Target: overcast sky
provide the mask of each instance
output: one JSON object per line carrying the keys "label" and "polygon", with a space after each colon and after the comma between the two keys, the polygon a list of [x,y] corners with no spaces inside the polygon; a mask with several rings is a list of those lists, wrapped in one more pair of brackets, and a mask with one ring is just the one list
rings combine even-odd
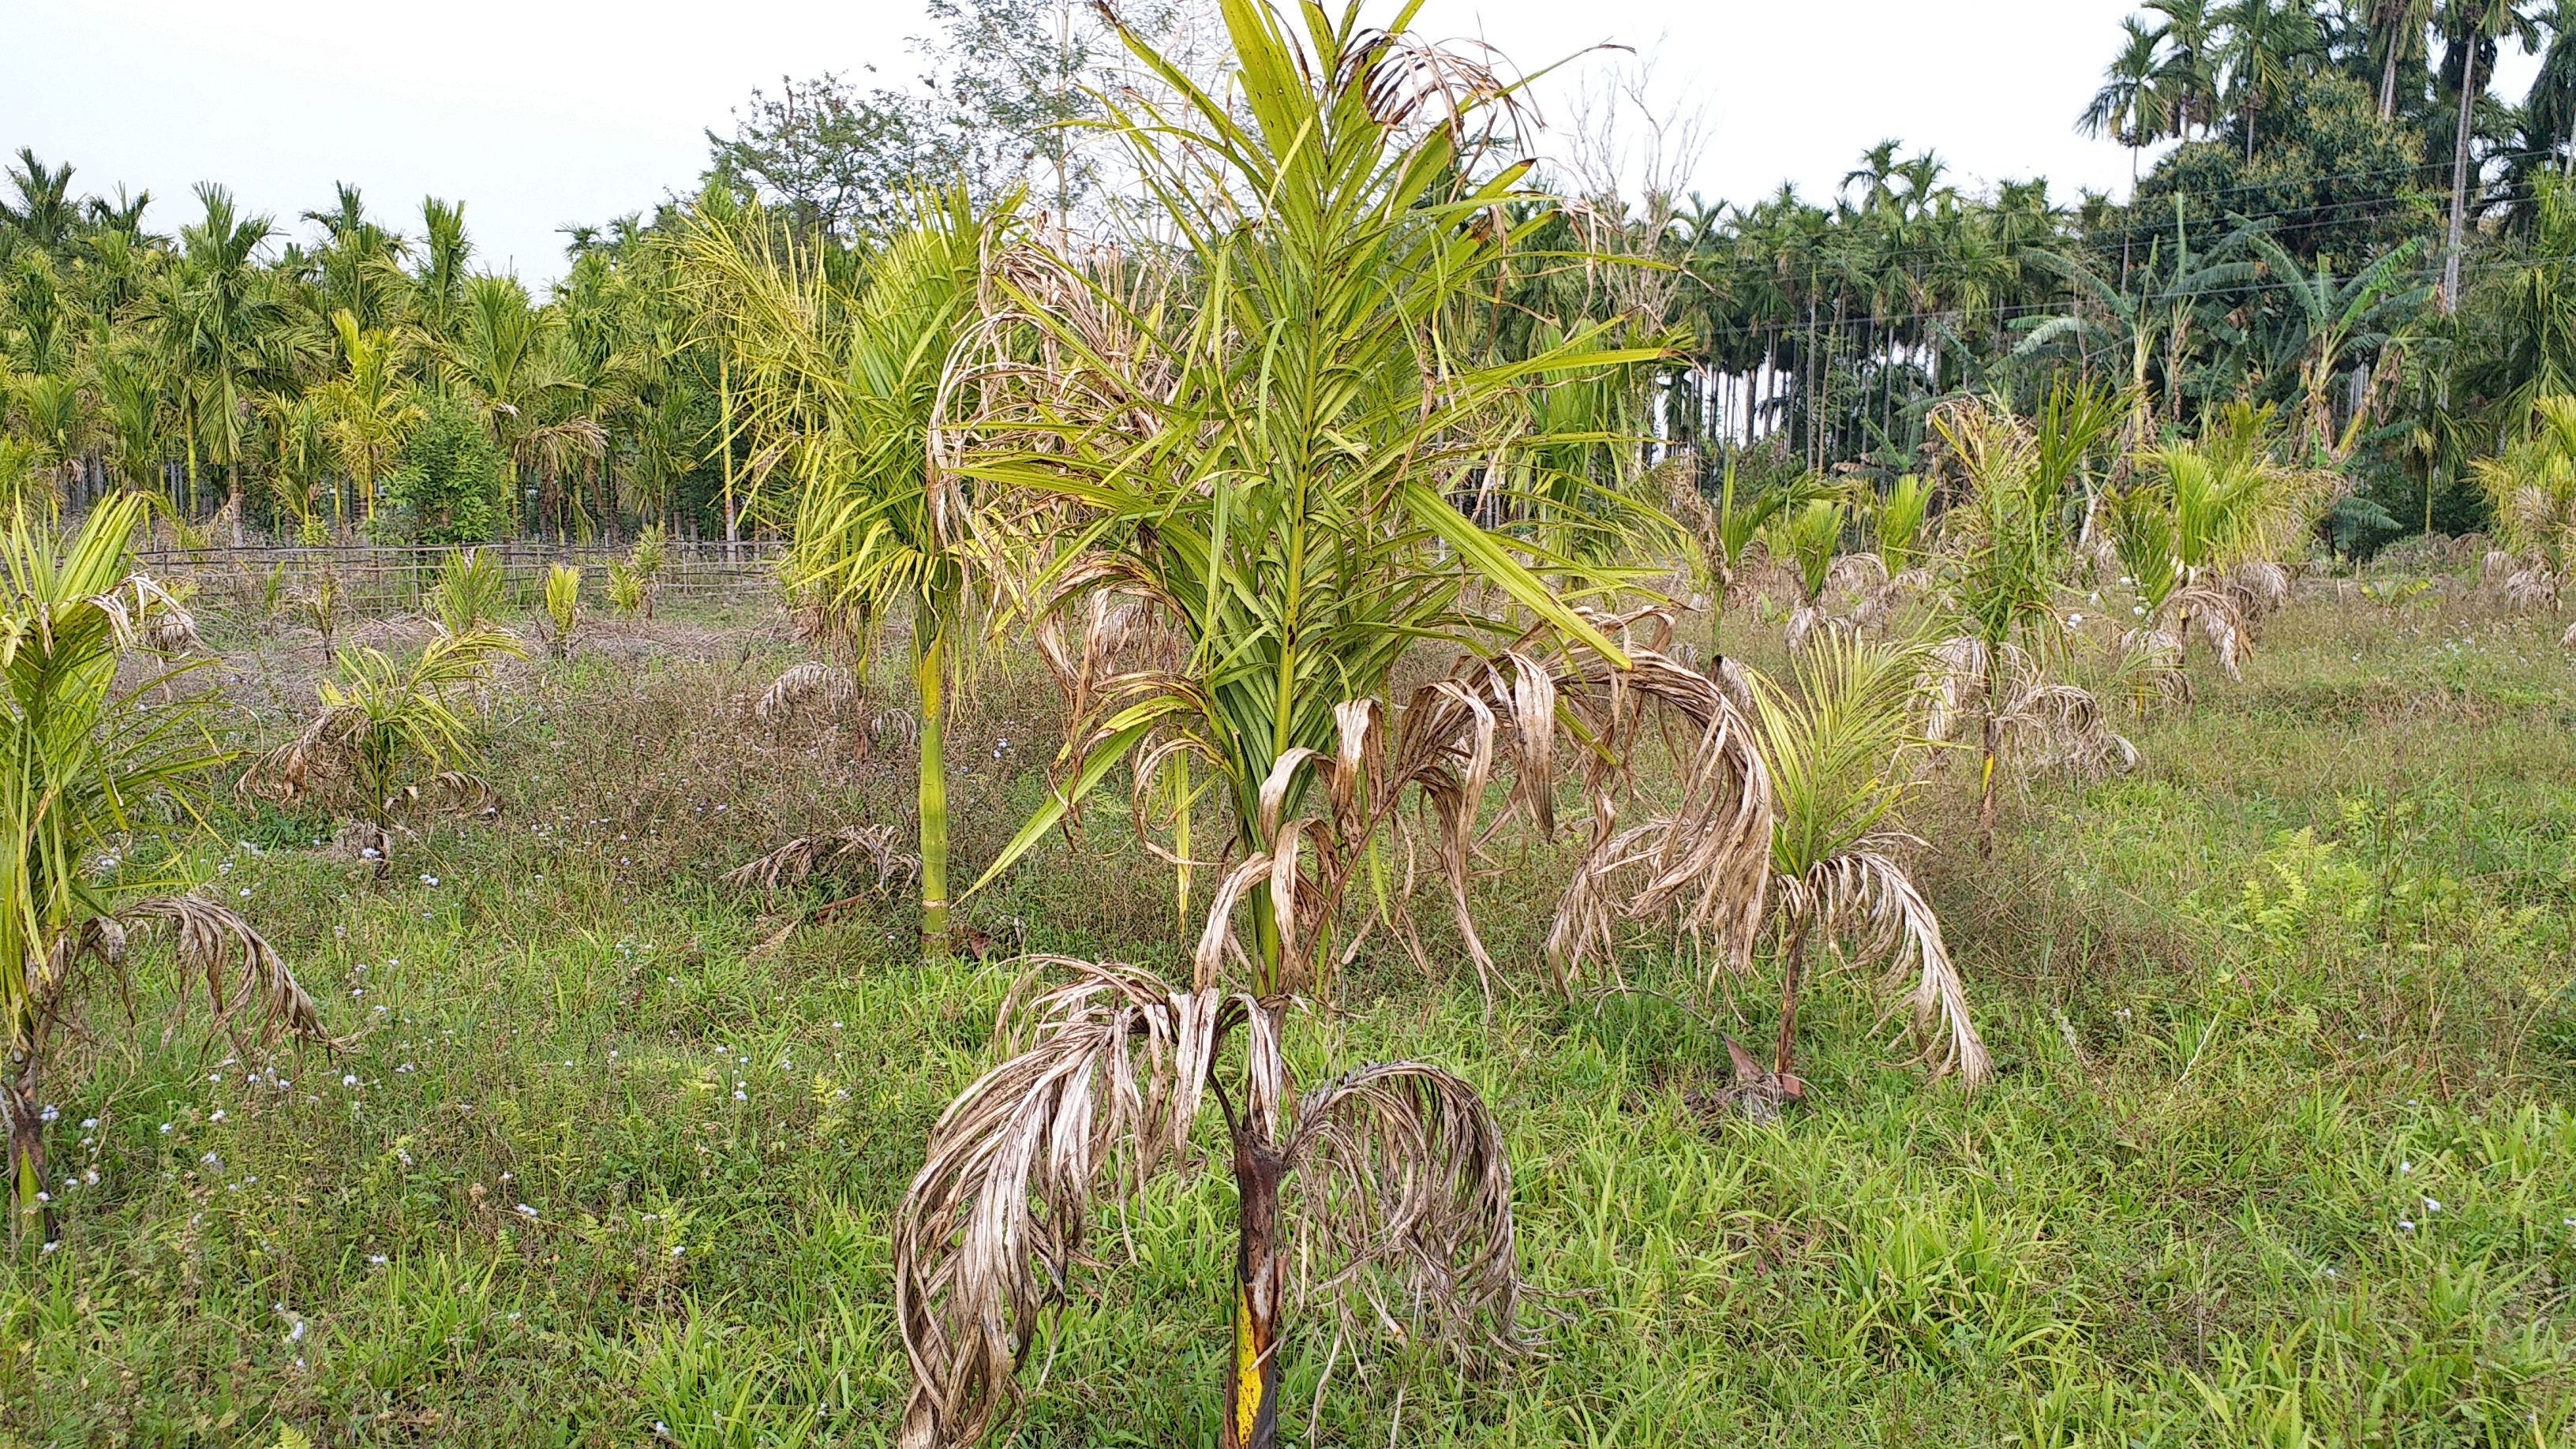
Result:
{"label": "overcast sky", "polygon": [[[730,130],[730,113],[756,84],[876,63],[890,79],[915,73],[904,38],[928,30],[917,0],[730,0],[720,5],[641,0],[445,0],[432,7],[359,4],[346,0],[4,0],[10,44],[0,48],[0,148],[76,164],[75,188],[110,192],[119,180],[153,192],[149,225],[168,232],[196,213],[189,187],[213,179],[282,220],[328,205],[335,180],[360,183],[373,210],[413,231],[423,195],[461,198],[483,262],[540,283],[560,274],[563,225],[605,220],[689,187],[705,163],[705,129]],[[1605,41],[1652,55],[1661,104],[1698,110],[1706,121],[1697,186],[1709,198],[1750,202],[1788,179],[1813,198],[1828,195],[1864,148],[1888,136],[1936,149],[1969,185],[2045,174],[2069,201],[2085,186],[2126,191],[2131,163],[2119,146],[2077,137],[2070,124],[2098,83],[2131,0],[1497,0],[1429,0],[1419,24],[1432,35],[1480,35],[1526,69]],[[1545,109],[1561,125],[1572,111],[1559,84]]]}

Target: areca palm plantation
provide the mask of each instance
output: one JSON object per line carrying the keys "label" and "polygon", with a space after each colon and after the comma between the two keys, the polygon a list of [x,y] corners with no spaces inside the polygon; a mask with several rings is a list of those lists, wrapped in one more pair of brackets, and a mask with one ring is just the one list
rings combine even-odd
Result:
{"label": "areca palm plantation", "polygon": [[130,541],[145,515],[143,498],[129,493],[100,505],[57,557],[51,539],[21,520],[0,531],[7,595],[0,603],[0,857],[0,957],[14,964],[0,978],[0,1124],[5,1129],[12,1227],[19,1234],[41,1223],[46,1178],[42,1085],[55,1034],[95,964],[114,972],[124,966],[127,929],[159,920],[177,926],[182,995],[191,975],[201,975],[219,1023],[247,1010],[267,1028],[321,1037],[318,1013],[277,955],[244,920],[219,906],[165,892],[186,883],[140,871],[97,874],[92,865],[130,835],[158,831],[165,804],[187,811],[202,802],[204,773],[225,758],[189,700],[142,709],[143,688],[118,688],[118,664],[139,642],[163,596],[129,574]]}
{"label": "areca palm plantation", "polygon": [[963,632],[972,626],[966,493],[933,470],[926,438],[958,339],[974,319],[984,263],[1013,235],[1008,213],[980,215],[961,192],[927,200],[916,223],[883,246],[855,295],[755,215],[728,219],[701,214],[688,249],[700,285],[729,322],[741,403],[762,445],[783,447],[799,492],[793,545],[784,570],[790,587],[816,600],[863,658],[877,625],[905,605],[912,614],[911,667],[918,694],[918,784],[923,940],[934,953],[947,950],[950,910],[944,732],[947,696]]}
{"label": "areca palm plantation", "polygon": [[267,215],[242,216],[228,191],[209,184],[198,189],[205,217],[182,230],[180,256],[152,301],[153,329],[177,380],[189,467],[190,503],[194,504],[199,461],[226,468],[232,501],[240,501],[241,467],[252,447],[252,402],[260,391],[292,388],[297,365],[313,351],[272,275],[259,268],[255,256],[274,231]]}
{"label": "areca palm plantation", "polygon": [[[1492,1115],[1465,1081],[1419,1062],[1369,1066],[1295,1097],[1281,1046],[1288,1001],[1329,958],[1339,894],[1409,790],[1430,804],[1443,861],[1463,867],[1494,761],[1514,760],[1517,805],[1545,827],[1555,706],[1694,690],[1716,742],[1703,775],[1745,828],[1678,843],[1673,874],[1731,916],[1759,910],[1769,801],[1742,729],[1707,678],[1616,645],[1532,571],[1582,579],[1583,568],[1477,526],[1453,500],[1540,443],[1527,393],[1535,379],[1657,356],[1598,347],[1595,328],[1513,360],[1458,349],[1452,332],[1526,222],[1525,165],[1496,165],[1480,142],[1510,90],[1487,71],[1410,35],[1410,7],[1386,30],[1363,27],[1357,6],[1290,17],[1256,0],[1225,0],[1233,84],[1213,93],[1130,39],[1174,101],[1111,100],[1114,125],[1185,265],[1141,273],[1132,258],[1018,254],[999,272],[1008,305],[963,356],[957,409],[943,414],[933,461],[1006,496],[989,530],[1029,555],[1018,598],[1040,620],[1113,596],[1140,604],[1177,638],[1177,663],[1102,682],[1058,793],[994,866],[1006,869],[1119,761],[1134,760],[1140,786],[1181,758],[1212,773],[1232,815],[1233,844],[1186,984],[1127,968],[1070,964],[1073,981],[1008,1016],[1013,1055],[945,1113],[895,1226],[896,1315],[917,1375],[901,1438],[914,1446],[971,1442],[1014,1391],[1014,1370],[1077,1254],[1093,1195],[1167,1161],[1211,1093],[1225,1112],[1237,1198],[1232,1333],[1220,1441],[1231,1449],[1277,1443],[1294,1209],[1306,1206],[1311,1260],[1389,1272],[1425,1331],[1446,1343],[1510,1347],[1518,1335],[1508,1162]],[[1407,649],[1464,649],[1469,663],[1394,708],[1391,674]],[[1594,665],[1543,666],[1552,640],[1572,641]]]}

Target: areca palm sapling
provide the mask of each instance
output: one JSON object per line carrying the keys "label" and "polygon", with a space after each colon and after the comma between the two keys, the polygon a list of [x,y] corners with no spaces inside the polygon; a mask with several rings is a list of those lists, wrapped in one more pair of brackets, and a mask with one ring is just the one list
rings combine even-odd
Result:
{"label": "areca palm sapling", "polygon": [[1801,508],[1776,516],[1766,531],[1765,546],[1772,557],[1794,568],[1801,588],[1800,601],[1787,623],[1786,637],[1793,652],[1811,631],[1826,623],[1823,602],[1839,556],[1846,516],[1839,498],[1810,498]]}
{"label": "areca palm sapling", "polygon": [[2499,548],[2488,562],[2487,572],[2501,583],[2507,602],[2517,609],[2554,606],[2576,568],[2576,396],[2549,396],[2535,400],[2531,431],[2512,441],[2497,458],[2479,461],[2474,471],[2494,516]]}
{"label": "areca palm sapling", "polygon": [[1887,963],[1892,987],[1900,986],[1926,1059],[1941,1073],[1955,1068],[1971,1091],[1991,1077],[1991,1062],[1967,1014],[1964,984],[1946,947],[1937,918],[1902,861],[1914,840],[1889,826],[1894,811],[1922,778],[1919,758],[1934,746],[1917,729],[1915,694],[1927,663],[1920,646],[1869,642],[1829,633],[1793,657],[1794,690],[1760,674],[1751,675],[1758,726],[1778,811],[1769,849],[1773,876],[1769,923],[1782,948],[1783,994],[1773,1074],[1794,1096],[1804,1089],[1794,1071],[1794,1026],[1811,947],[1830,944],[1856,962]]}
{"label": "areca palm sapling", "polygon": [[1938,582],[1953,636],[1934,649],[1927,735],[1946,744],[1972,705],[1981,714],[1980,849],[1990,849],[1996,814],[1997,772],[2003,750],[2017,728],[2040,729],[2061,718],[2079,690],[2045,681],[2042,666],[2064,643],[2054,601],[2075,561],[2067,485],[2094,441],[2117,424],[2086,416],[2082,430],[2061,429],[2052,439],[1998,401],[1969,399],[1936,412],[1933,422],[1961,484],[1962,497],[1943,517],[1946,538]]}
{"label": "areca palm sapling", "polygon": [[435,580],[425,598],[433,624],[444,634],[461,636],[483,630],[500,614],[508,591],[506,573],[498,552],[478,547],[452,549],[440,557]]}
{"label": "areca palm sapling", "polygon": [[335,639],[341,606],[341,586],[335,574],[327,569],[317,574],[309,585],[294,597],[294,605],[309,625],[315,629],[320,642],[326,667],[336,668],[338,663]]}
{"label": "areca palm sapling", "polygon": [[557,563],[549,567],[542,592],[547,651],[557,658],[569,658],[582,624],[582,612],[580,603],[581,571],[577,566]]}
{"label": "areca palm sapling", "polygon": [[702,212],[689,233],[688,253],[698,284],[725,318],[740,404],[756,436],[784,452],[781,464],[799,485],[798,509],[785,577],[821,614],[828,631],[851,637],[853,658],[865,658],[877,623],[907,604],[912,614],[911,670],[918,693],[918,789],[923,945],[942,954],[949,944],[948,820],[944,750],[947,694],[973,611],[966,494],[955,480],[936,477],[924,443],[958,338],[975,313],[983,268],[1016,227],[1007,211],[980,214],[962,191],[924,199],[918,218],[870,259],[864,282],[854,291],[755,213],[730,219]]}
{"label": "areca palm sapling", "polygon": [[152,800],[177,803],[184,813],[202,799],[204,774],[226,758],[202,723],[209,695],[181,696],[147,711],[139,702],[144,688],[119,689],[118,662],[138,645],[155,596],[130,573],[129,542],[145,515],[141,497],[125,495],[101,503],[57,557],[50,537],[20,520],[0,534],[8,585],[0,613],[0,829],[10,854],[0,874],[0,957],[20,965],[0,975],[0,1129],[5,1129],[12,1230],[22,1233],[42,1217],[45,1176],[43,1085],[55,1031],[77,1007],[89,962],[122,969],[128,930],[156,921],[175,925],[181,982],[202,974],[215,1019],[226,1026],[248,1011],[267,1033],[285,1029],[316,1040],[324,1035],[314,1005],[270,946],[239,915],[198,899],[157,894],[183,882],[96,862],[128,853],[130,838],[154,832]]}
{"label": "areca palm sapling", "polygon": [[1730,455],[1725,462],[1714,499],[1704,491],[1696,469],[1667,471],[1666,509],[1688,534],[1693,583],[1707,594],[1711,614],[1709,648],[1711,659],[1718,657],[1719,627],[1736,588],[1750,547],[1792,495],[1791,489],[1758,489],[1749,498],[1740,492],[1737,460]]}
{"label": "areca palm sapling", "polygon": [[[1225,1111],[1238,1196],[1233,1331],[1220,1440],[1229,1447],[1276,1443],[1289,1262],[1283,1215],[1304,1204],[1316,1257],[1354,1260],[1336,1287],[1382,1265],[1443,1341],[1509,1347],[1519,1332],[1507,1161],[1492,1116],[1463,1080],[1418,1062],[1371,1066],[1293,1098],[1280,1040],[1288,1002],[1330,957],[1339,901],[1409,793],[1425,801],[1470,953],[1487,969],[1465,910],[1464,871],[1494,764],[1515,763],[1514,806],[1546,830],[1556,705],[1575,697],[1629,718],[1653,697],[1686,692],[1717,720],[1700,774],[1751,828],[1676,844],[1671,895],[1699,894],[1732,919],[1762,889],[1769,800],[1745,730],[1705,675],[1614,645],[1532,571],[1585,578],[1584,566],[1481,528],[1450,501],[1536,443],[1526,390],[1556,372],[1639,364],[1657,353],[1598,349],[1589,330],[1522,358],[1495,358],[1449,345],[1519,229],[1526,165],[1494,166],[1482,142],[1512,90],[1484,67],[1411,36],[1409,8],[1385,31],[1307,7],[1303,33],[1259,0],[1226,0],[1236,85],[1215,95],[1129,37],[1172,101],[1111,97],[1112,122],[1183,264],[1029,247],[1005,258],[932,440],[938,471],[1003,491],[983,526],[1025,569],[1011,583],[1026,618],[1077,617],[1101,593],[1144,604],[1180,643],[1178,664],[1101,682],[1061,786],[987,873],[1008,869],[1122,761],[1149,783],[1165,761],[1188,757],[1211,772],[1233,815],[1233,843],[1184,986],[1126,967],[1056,962],[1073,980],[1005,1013],[1003,1040],[1024,1048],[971,1087],[943,1116],[895,1225],[896,1316],[917,1376],[901,1439],[915,1446],[971,1441],[1015,1391],[1013,1373],[1076,1256],[1094,1193],[1132,1188],[1179,1147],[1212,1088]],[[1391,677],[1401,656],[1426,641],[1468,657],[1395,710]],[[1239,1096],[1219,1076],[1234,1039],[1244,1043]],[[1557,638],[1587,651],[1559,669],[1539,662]],[[1518,611],[1510,621],[1470,606],[1471,587]]]}
{"label": "areca palm sapling", "polygon": [[337,677],[318,684],[322,709],[294,738],[253,762],[236,785],[243,794],[287,804],[313,800],[354,817],[340,839],[343,847],[374,864],[379,879],[388,874],[396,833],[403,817],[422,811],[469,811],[487,808],[496,800],[490,785],[469,772],[476,756],[470,704],[458,699],[485,680],[495,658],[525,658],[525,651],[513,637],[492,628],[475,627],[436,635],[415,657],[401,662],[368,647],[341,656]]}
{"label": "areca palm sapling", "polygon": [[2146,660],[2168,696],[2188,697],[2188,684],[2182,673],[2189,636],[2196,630],[2207,640],[2223,672],[2235,680],[2256,638],[2256,619],[2287,592],[2287,577],[2269,556],[2306,521],[2295,477],[2266,459],[2226,445],[2182,444],[2153,453],[2110,506],[2112,540],[2125,577],[2139,593],[2138,622],[2122,640],[2123,653]]}

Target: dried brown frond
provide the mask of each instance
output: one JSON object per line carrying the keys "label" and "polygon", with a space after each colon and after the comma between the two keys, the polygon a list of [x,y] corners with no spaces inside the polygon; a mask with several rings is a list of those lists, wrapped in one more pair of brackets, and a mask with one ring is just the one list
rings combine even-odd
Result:
{"label": "dried brown frond", "polygon": [[2560,647],[2567,649],[2576,650],[2576,624],[2571,624],[2569,628],[2560,638]]}
{"label": "dried brown frond", "polygon": [[1520,1279],[1512,1209],[1513,1173],[1499,1124],[1471,1085],[1444,1070],[1414,1061],[1367,1066],[1303,1094],[1287,1156],[1300,1188],[1301,1260],[1347,1264],[1313,1290],[1337,1295],[1346,1329],[1359,1330],[1362,1304],[1374,1323],[1409,1322],[1412,1336],[1443,1343],[1460,1357],[1482,1348],[1507,1356],[1528,1348],[1520,1328]]}
{"label": "dried brown frond", "polygon": [[915,710],[890,708],[876,713],[869,719],[868,732],[871,741],[879,745],[894,743],[909,747],[918,745],[921,733],[921,718]]}
{"label": "dried brown frond", "polygon": [[2176,639],[2178,656],[2187,647],[2190,636],[2196,628],[2209,645],[2222,671],[2232,680],[2242,679],[2242,663],[2250,652],[2251,628],[2233,599],[2225,592],[2208,588],[2184,588],[2169,595],[2157,617],[2158,624]]}
{"label": "dried brown frond", "polygon": [[1828,569],[1825,581],[1825,593],[1838,593],[1858,599],[1890,583],[1890,576],[1883,560],[1876,553],[1850,553],[1835,557]]}
{"label": "dried brown frond", "polygon": [[[1766,908],[1774,811],[1770,775],[1745,712],[1713,677],[1681,667],[1654,650],[1634,648],[1626,672],[1598,663],[1558,675],[1557,690],[1606,754],[1591,754],[1586,786],[1594,810],[1593,846],[1563,893],[1548,937],[1547,955],[1561,990],[1587,958],[1615,965],[1616,928],[1671,914],[1677,930],[1713,936],[1725,968],[1750,971],[1753,947]],[[1617,825],[1619,789],[1650,705],[1699,728],[1698,745],[1680,771],[1681,797],[1669,812],[1622,830]]]}
{"label": "dried brown frond", "polygon": [[386,813],[415,809],[454,814],[479,814],[498,809],[500,797],[494,787],[479,777],[461,771],[442,771],[414,784],[404,786],[385,802]]}
{"label": "dried brown frond", "polygon": [[838,665],[810,660],[788,668],[768,688],[754,705],[753,715],[760,724],[776,728],[806,719],[835,719],[854,705],[859,695],[853,674]]}
{"label": "dried brown frond", "polygon": [[1937,918],[1896,853],[1906,838],[1881,834],[1820,862],[1801,879],[1781,878],[1778,914],[1784,932],[1818,932],[1855,961],[1889,963],[1889,988],[1911,985],[1903,999],[1924,1060],[1938,1076],[1957,1069],[1970,1092],[1991,1079],[1992,1062],[1969,1017],[1963,983],[1942,936]]}
{"label": "dried brown frond", "polygon": [[2518,612],[2536,612],[2554,610],[2560,601],[2561,581],[2556,573],[2544,565],[2534,564],[2510,573],[2504,581],[2502,591],[2507,607]]}
{"label": "dried brown frond", "polygon": [[828,835],[795,838],[776,850],[723,874],[721,883],[732,889],[776,892],[798,885],[817,873],[838,873],[862,861],[874,866],[877,888],[884,889],[899,875],[907,886],[918,879],[918,857],[899,851],[895,825],[847,827]]}
{"label": "dried brown frond", "polygon": [[895,1312],[916,1379],[898,1431],[905,1449],[972,1443],[1020,1396],[1015,1373],[1046,1309],[1064,1299],[1072,1269],[1091,1262],[1084,1252],[1094,1194],[1113,1176],[1129,1192],[1160,1170],[1185,1143],[1206,1091],[1210,1067],[1228,1025],[1267,1014],[1211,988],[1184,994],[1137,968],[1045,958],[1033,964],[1073,971],[1074,982],[1039,994],[1015,1011],[1016,989],[995,1035],[1016,1053],[960,1094],[931,1130],[926,1163],[905,1194],[892,1230]]}
{"label": "dried brown frond", "polygon": [[2107,714],[2094,694],[2073,685],[2033,679],[2021,684],[1996,718],[2005,748],[2026,775],[2061,770],[2085,779],[2133,770],[2140,756],[2132,743],[2109,727]]}
{"label": "dried brown frond", "polygon": [[294,739],[253,761],[236,784],[238,794],[289,805],[335,788],[350,779],[356,762],[356,740],[367,724],[367,712],[353,705],[322,710]]}
{"label": "dried brown frond", "polygon": [[134,592],[133,615],[136,644],[149,651],[164,654],[205,649],[195,619],[176,597],[144,575],[136,574],[128,577],[125,587]]}
{"label": "dried brown frond", "polygon": [[1935,746],[1961,743],[1973,711],[1985,704],[1994,662],[1984,642],[1972,636],[1955,636],[1931,647],[1918,689],[1925,704],[1924,737]]}
{"label": "dried brown frond", "polygon": [[[1294,1255],[1305,1292],[1335,1294],[1355,1327],[1362,1303],[1385,1325],[1409,1319],[1461,1358],[1482,1349],[1518,1350],[1520,1293],[1508,1150],[1492,1114],[1463,1079],[1415,1062],[1366,1067],[1295,1099],[1272,1008],[1212,985],[1182,990],[1139,968],[1037,956],[1004,1001],[993,1036],[1009,1057],[957,1097],[931,1131],[926,1163],[906,1193],[891,1231],[896,1320],[915,1374],[897,1437],[904,1449],[942,1449],[977,1442],[1020,1398],[1016,1374],[1047,1311],[1068,1299],[1075,1269],[1103,1267],[1085,1251],[1099,1195],[1133,1196],[1164,1170],[1206,1162],[1189,1144],[1229,1036],[1244,1034],[1244,1099],[1225,1108],[1231,1132],[1278,1145],[1283,1175],[1302,1181],[1304,1253]],[[1044,972],[1070,973],[1064,984],[1040,986]]]}
{"label": "dried brown frond", "polygon": [[1820,604],[1802,604],[1791,613],[1784,630],[1784,645],[1787,652],[1794,655],[1806,648],[1817,635],[1844,630],[1850,627],[1847,621],[1830,616]]}
{"label": "dried brown frond", "polygon": [[[346,1043],[323,1032],[314,1002],[295,979],[273,947],[243,918],[228,908],[188,896],[153,898],[129,905],[118,914],[118,921],[129,930],[147,923],[166,922],[175,928],[178,958],[189,979],[202,975],[215,1021],[229,1030],[237,1013],[247,1007],[255,1010],[263,1045],[285,1031],[336,1048]],[[123,942],[121,933],[110,949],[121,954]],[[237,982],[231,963],[240,961]]]}
{"label": "dried brown frond", "polygon": [[2292,592],[2292,577],[2289,570],[2280,564],[2263,560],[2252,560],[2239,565],[2224,576],[2217,585],[2218,591],[2230,601],[2248,624],[2258,625],[2263,618],[2287,606]]}
{"label": "dried brown frond", "polygon": [[2188,674],[2183,670],[2183,640],[2169,629],[2150,625],[2124,631],[2113,652],[2114,674],[2121,693],[2139,708],[2157,703],[2188,704],[2195,696]]}

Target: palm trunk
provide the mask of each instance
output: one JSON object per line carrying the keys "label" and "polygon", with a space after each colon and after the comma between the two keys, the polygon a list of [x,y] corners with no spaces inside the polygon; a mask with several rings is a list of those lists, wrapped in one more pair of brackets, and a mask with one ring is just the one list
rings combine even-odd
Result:
{"label": "palm trunk", "polygon": [[1981,857],[1990,855],[1997,818],[1997,781],[2001,720],[1994,715],[1990,691],[1987,716],[1984,723],[1981,776],[1982,788],[1979,818],[1979,852]]}
{"label": "palm trunk", "polygon": [[2476,93],[2475,74],[2477,59],[2474,39],[2464,61],[2455,139],[2454,172],[2441,308],[2446,314],[2456,310],[2459,291],[2469,168],[2470,137]]}
{"label": "palm trunk", "polygon": [[1261,1128],[1249,1110],[1233,1131],[1234,1171],[1238,1193],[1238,1249],[1233,1311],[1234,1353],[1228,1374],[1222,1449],[1274,1449],[1278,1442],[1279,1352],[1284,1307],[1287,1258],[1279,1220],[1279,1197],[1287,1166],[1284,1154],[1261,1138]]}
{"label": "palm trunk", "polygon": [[45,1241],[53,1237],[52,1207],[37,1200],[45,1182],[46,1158],[38,1090],[36,1057],[31,1053],[12,1057],[6,1081],[0,1081],[0,1118],[5,1118],[10,1190],[12,1241],[22,1240],[29,1229],[37,1229]]}
{"label": "palm trunk", "polygon": [[2393,121],[2395,114],[2396,88],[2399,65],[2397,38],[2393,34],[2388,42],[2382,80],[2379,109],[2380,118],[2383,124]]}
{"label": "palm trunk", "polygon": [[1775,1054],[1774,1075],[1785,1078],[1793,1075],[1794,1028],[1802,983],[1804,956],[1809,933],[1809,924],[1802,920],[1791,934],[1785,955],[1783,998]]}
{"label": "palm trunk", "polygon": [[918,773],[918,798],[923,891],[921,932],[924,954],[942,958],[949,952],[949,906],[947,888],[948,814],[943,752],[944,688],[949,646],[946,623],[939,609],[926,596],[916,604],[914,666],[919,696],[920,739]]}

